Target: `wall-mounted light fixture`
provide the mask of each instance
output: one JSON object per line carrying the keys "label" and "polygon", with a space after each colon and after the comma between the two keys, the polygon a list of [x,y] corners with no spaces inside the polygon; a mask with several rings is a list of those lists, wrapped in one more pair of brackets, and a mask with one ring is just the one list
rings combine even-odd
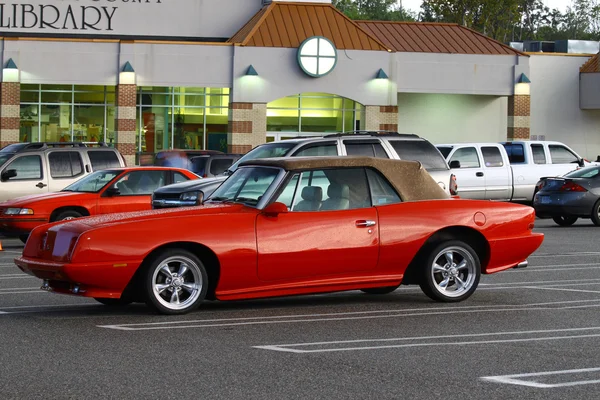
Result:
{"label": "wall-mounted light fixture", "polygon": [[254,65],[250,65],[247,70],[245,74],[245,76],[258,76],[258,74],[256,70],[253,66]]}
{"label": "wall-mounted light fixture", "polygon": [[388,75],[380,68],[377,73],[375,79],[389,79]]}
{"label": "wall-mounted light fixture", "polygon": [[17,66],[11,57],[5,65],[2,72],[2,81],[5,82],[19,82],[19,70]]}
{"label": "wall-mounted light fixture", "polygon": [[129,84],[133,85],[136,84],[136,79],[135,72],[130,62],[126,62],[121,71],[119,75],[119,83],[122,84]]}
{"label": "wall-mounted light fixture", "polygon": [[530,95],[530,86],[531,82],[529,78],[523,73],[519,76],[519,77],[515,85],[515,95]]}

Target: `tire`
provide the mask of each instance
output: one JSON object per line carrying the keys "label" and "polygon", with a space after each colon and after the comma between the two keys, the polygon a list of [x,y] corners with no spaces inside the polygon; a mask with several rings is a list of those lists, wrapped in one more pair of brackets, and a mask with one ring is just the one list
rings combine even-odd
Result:
{"label": "tire", "polygon": [[600,200],[598,200],[594,205],[592,210],[591,217],[592,222],[597,226],[600,226]]}
{"label": "tire", "polygon": [[385,287],[373,288],[361,289],[361,291],[367,294],[380,295],[382,295],[390,293],[396,290],[399,286],[394,286],[392,287]]}
{"label": "tire", "polygon": [[102,304],[106,306],[113,307],[119,307],[126,306],[132,303],[132,301],[128,299],[120,298],[119,299],[113,298],[93,298],[97,301]]}
{"label": "tire", "polygon": [[205,299],[209,284],[206,270],[199,258],[190,252],[182,249],[168,249],[158,254],[151,259],[142,275],[144,293],[147,305],[162,314],[173,315],[187,313],[197,308]]}
{"label": "tire", "polygon": [[476,252],[466,243],[456,240],[450,240],[437,245],[431,252],[427,252],[424,257],[425,264],[421,270],[421,276],[419,282],[422,291],[431,299],[442,302],[458,302],[466,299],[472,295],[478,286],[481,274],[480,260]]}
{"label": "tire", "polygon": [[83,215],[80,213],[76,211],[72,210],[68,210],[58,213],[52,222],[67,220],[69,220],[82,217]]}
{"label": "tire", "polygon": [[560,226],[567,227],[565,226],[570,226],[572,225],[577,221],[578,217],[570,216],[556,216],[552,218],[554,222]]}
{"label": "tire", "polygon": [[23,234],[25,235],[20,235],[19,238],[23,243],[24,244],[26,244],[27,240],[28,240],[29,234]]}

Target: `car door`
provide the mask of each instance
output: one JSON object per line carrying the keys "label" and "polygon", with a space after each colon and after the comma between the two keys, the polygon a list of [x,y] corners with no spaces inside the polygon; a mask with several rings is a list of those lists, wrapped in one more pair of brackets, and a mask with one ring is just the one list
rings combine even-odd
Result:
{"label": "car door", "polygon": [[52,151],[47,153],[47,161],[49,169],[50,178],[48,184],[49,192],[59,191],[84,176],[84,164],[80,152],[74,151]]}
{"label": "car door", "polygon": [[510,171],[510,167],[504,160],[499,147],[495,146],[481,146],[480,149],[484,163],[485,185],[485,199],[492,200],[499,200],[503,201],[510,200],[512,193],[512,181]]}
{"label": "car door", "polygon": [[361,167],[318,171],[306,171],[292,176],[277,200],[287,205],[291,212],[279,214],[276,218],[258,215],[256,227],[258,254],[258,277],[263,281],[273,281],[296,280],[315,277],[332,278],[374,269],[378,263],[379,241],[379,230],[377,212],[371,203],[365,170]]}
{"label": "car door", "polygon": [[151,209],[151,196],[154,191],[166,183],[166,170],[139,169],[129,172],[122,175],[116,179],[115,183],[107,186],[99,197],[97,210],[99,214],[104,214],[120,212],[142,211]]}
{"label": "car door", "polygon": [[[48,193],[48,178],[44,167],[45,161],[40,154],[23,154],[18,155],[6,164],[4,166],[0,174],[0,201],[11,199],[28,195]],[[9,171],[15,171],[16,176],[8,176]]]}
{"label": "car door", "polygon": [[550,165],[548,165],[548,170],[553,172],[550,176],[561,176],[571,171],[576,170],[579,166],[579,162],[580,158],[565,146],[558,144],[549,144],[548,148],[550,155]]}
{"label": "car door", "polygon": [[452,168],[451,171],[455,175],[458,186],[458,194],[461,198],[472,199],[485,199],[486,178],[482,167],[481,158],[478,149],[474,146],[467,146],[465,147],[456,147],[454,151],[450,154],[449,164],[455,161],[460,162],[460,168]]}

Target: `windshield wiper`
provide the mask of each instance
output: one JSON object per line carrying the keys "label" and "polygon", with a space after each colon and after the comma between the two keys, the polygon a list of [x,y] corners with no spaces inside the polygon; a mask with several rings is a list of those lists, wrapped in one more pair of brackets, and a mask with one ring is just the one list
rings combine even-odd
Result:
{"label": "windshield wiper", "polygon": [[231,202],[234,200],[227,197],[213,197],[206,200],[208,202],[214,201],[217,202]]}
{"label": "windshield wiper", "polygon": [[242,197],[238,197],[233,201],[238,202],[247,203],[252,205],[256,205],[258,202],[258,200],[256,199]]}

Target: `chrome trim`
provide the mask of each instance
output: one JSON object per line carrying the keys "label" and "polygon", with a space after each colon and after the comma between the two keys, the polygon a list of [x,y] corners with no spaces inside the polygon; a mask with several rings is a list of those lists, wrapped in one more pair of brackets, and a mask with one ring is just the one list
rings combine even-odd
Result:
{"label": "chrome trim", "polygon": [[526,260],[524,261],[523,261],[516,265],[514,268],[526,268],[528,265],[528,261]]}

